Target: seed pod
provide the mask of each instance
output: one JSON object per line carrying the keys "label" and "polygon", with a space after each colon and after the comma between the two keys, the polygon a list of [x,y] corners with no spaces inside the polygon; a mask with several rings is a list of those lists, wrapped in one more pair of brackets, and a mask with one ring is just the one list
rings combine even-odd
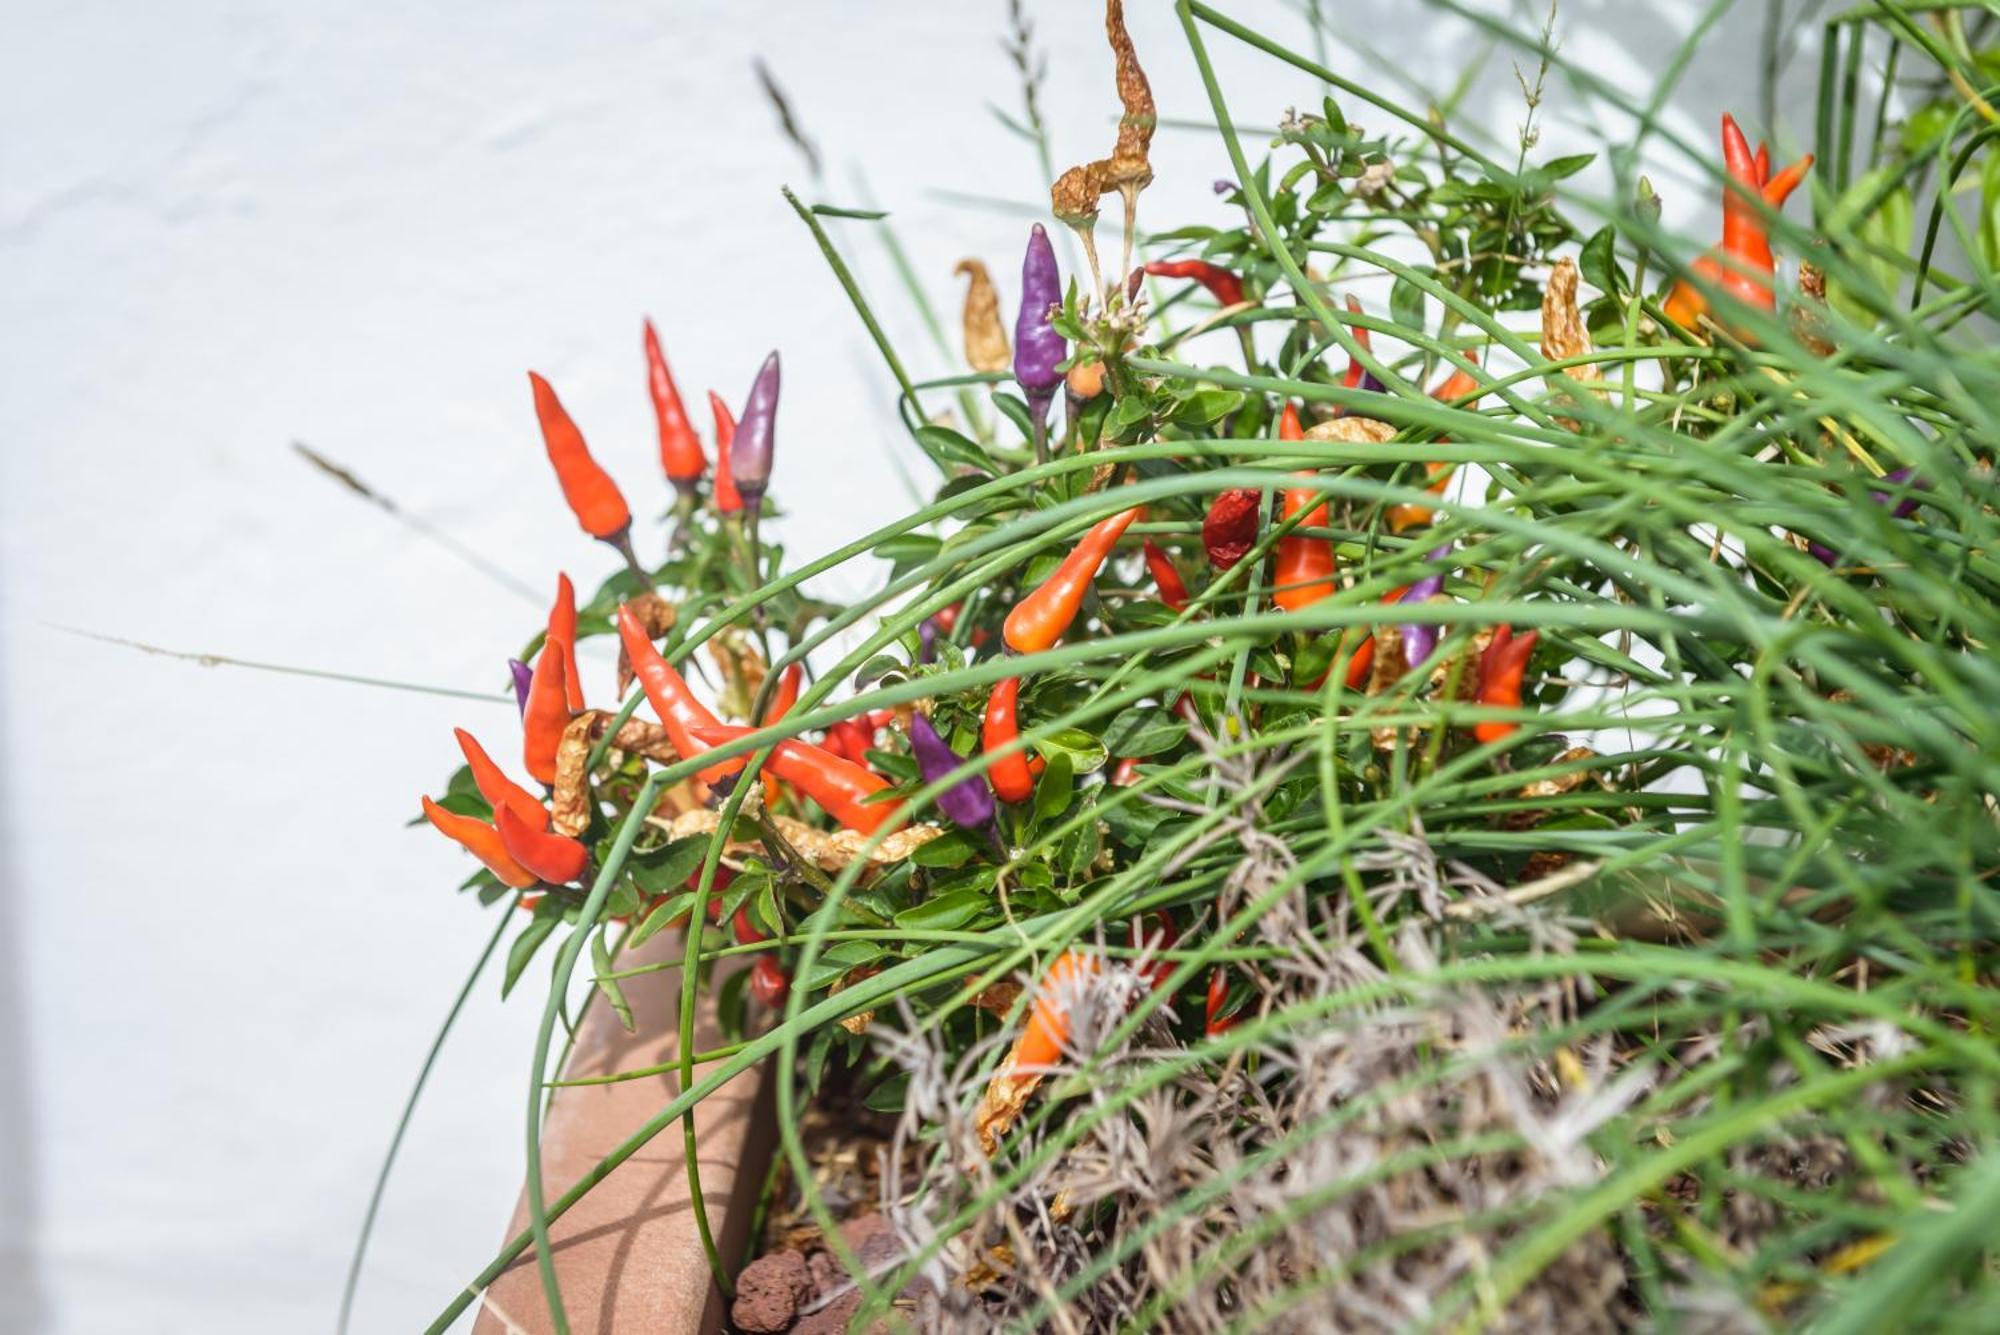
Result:
{"label": "seed pod", "polygon": [[974,370],[988,373],[1006,370],[1010,364],[1011,350],[999,313],[998,297],[986,265],[976,258],[965,258],[958,263],[954,272],[969,278],[962,316],[964,349],[967,362]]}

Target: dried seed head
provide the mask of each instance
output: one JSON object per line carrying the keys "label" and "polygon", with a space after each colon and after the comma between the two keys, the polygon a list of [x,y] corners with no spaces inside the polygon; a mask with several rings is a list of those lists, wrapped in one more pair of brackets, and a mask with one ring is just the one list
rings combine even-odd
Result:
{"label": "dried seed head", "polygon": [[1337,441],[1349,443],[1386,443],[1394,437],[1396,430],[1393,426],[1376,419],[1352,416],[1344,416],[1315,424],[1304,432],[1305,439],[1317,441]]}
{"label": "dried seed head", "polygon": [[1122,110],[1117,137],[1105,183],[1114,188],[1136,192],[1152,182],[1153,176],[1148,154],[1158,117],[1147,77],[1139,63],[1125,23],[1122,0],[1106,0],[1106,33],[1116,61],[1116,86]]}
{"label": "dried seed head", "polygon": [[1007,370],[1011,359],[1011,348],[999,313],[998,296],[986,265],[976,258],[965,258],[956,265],[955,273],[969,277],[962,318],[964,349],[968,364],[975,370],[988,373]]}
{"label": "dried seed head", "polygon": [[[1552,360],[1564,360],[1589,355],[1591,343],[1583,322],[1577,300],[1578,268],[1572,259],[1564,257],[1552,269],[1546,284],[1542,306],[1542,329],[1541,348],[1544,356]],[[1599,380],[1602,374],[1600,366],[1590,364],[1571,368],[1566,373],[1573,379],[1582,381]]]}

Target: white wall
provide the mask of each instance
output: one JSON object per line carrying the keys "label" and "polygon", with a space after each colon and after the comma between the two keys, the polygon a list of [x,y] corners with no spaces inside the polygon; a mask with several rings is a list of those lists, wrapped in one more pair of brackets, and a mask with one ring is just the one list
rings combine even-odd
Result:
{"label": "white wall", "polygon": [[[709,385],[738,401],[761,354],[782,345],[786,373],[776,494],[793,551],[814,555],[878,523],[902,497],[895,467],[925,468],[889,412],[885,374],[778,185],[809,185],[749,73],[761,53],[784,80],[835,178],[808,195],[854,204],[851,168],[864,165],[955,331],[959,255],[988,259],[1012,310],[1026,217],[944,203],[937,190],[1040,200],[1034,158],[981,105],[1018,106],[997,2],[587,4],[16,0],[0,52],[0,701],[0,1328],[57,1332],[326,1329],[370,1180],[409,1080],[491,921],[450,891],[467,864],[446,842],[402,823],[453,765],[452,724],[510,733],[505,706],[162,659],[59,632],[65,625],[179,649],[481,691],[541,613],[301,466],[287,444],[301,438],[540,589],[560,566],[589,581],[610,568],[563,511],[537,442],[523,370],[548,373],[642,514],[661,504],[638,348],[641,313],[657,318],[691,406]],[[488,979],[445,1055],[390,1192],[359,1309],[361,1330],[409,1330],[426,1319],[491,1252],[517,1189],[531,998],[502,1007]],[[1104,151],[1115,109],[1095,5],[1036,0],[1059,164]],[[1477,52],[1465,26],[1373,0],[1325,6],[1392,58],[1335,52],[1355,78],[1443,77]],[[1644,86],[1698,5],[1566,4],[1570,49],[1602,74]],[[1156,225],[1223,216],[1208,187],[1227,167],[1211,134],[1166,128],[1146,212]],[[1134,0],[1134,28],[1166,117],[1206,117],[1183,37],[1163,0]],[[1220,68],[1244,122],[1267,125],[1318,89],[1216,38]],[[940,371],[864,224],[837,231],[918,375]],[[1735,39],[1697,73],[1681,130],[1707,143],[1718,91],[1752,102],[1753,44]],[[1467,121],[1508,136],[1520,110],[1505,53],[1490,60]],[[1244,0],[1231,9],[1309,49],[1296,7]]]}

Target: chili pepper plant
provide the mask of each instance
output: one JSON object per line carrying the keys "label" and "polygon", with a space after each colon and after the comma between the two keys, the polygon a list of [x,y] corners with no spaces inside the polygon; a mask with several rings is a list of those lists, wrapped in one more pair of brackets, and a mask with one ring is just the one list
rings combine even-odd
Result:
{"label": "chili pepper plant", "polygon": [[[1817,123],[1756,125],[1756,106],[1718,107],[1700,139],[1669,134],[1651,97],[1567,61],[1554,33],[1460,15],[1522,66],[1525,121],[1510,138],[1402,90],[1351,52],[1308,53],[1197,0],[1175,5],[1195,77],[1159,98],[1205,134],[1216,194],[1196,217],[1143,219],[1160,110],[1117,0],[1107,4],[1106,155],[1053,175],[1048,212],[1009,253],[967,257],[963,341],[924,378],[866,301],[848,257],[885,217],[791,200],[880,351],[909,443],[936,467],[930,499],[803,561],[782,546],[788,454],[812,447],[787,421],[777,354],[724,385],[703,442],[651,328],[633,370],[658,407],[661,478],[634,442],[601,440],[536,376],[532,403],[582,537],[547,624],[515,644],[524,733],[474,738],[425,811],[479,860],[467,883],[507,941],[502,986],[537,992],[545,1012],[525,1098],[541,1108],[579,1005],[614,1007],[633,969],[677,969],[686,1003],[714,988],[730,1044],[697,1054],[683,1006],[680,1093],[605,1164],[614,1167],[738,1071],[768,1063],[791,1182],[832,1239],[838,1221],[815,1187],[799,1111],[836,1075],[900,1119],[882,1200],[903,1256],[860,1282],[862,1321],[911,1291],[939,1327],[1258,1329],[1882,1328],[1917,1310],[1968,1330],[2000,1320],[1992,1221],[2000,1207],[2000,992],[1994,988],[2000,732],[1996,539],[1996,19],[1978,6],[1862,6],[1824,19]],[[1556,86],[1605,122],[1639,127],[1602,157],[1542,155],[1535,117]],[[531,1226],[450,1301],[440,1328],[516,1255],[538,1251],[552,1311],[563,1311],[546,1229],[590,1184],[544,1198],[531,1150]],[[1672,235],[1643,165],[1672,161],[1714,233]],[[1225,90],[1210,57],[1225,42],[1268,60],[1269,88]],[[875,593],[843,606],[810,595],[818,576],[874,562]],[[617,634],[622,670],[578,678],[576,644]],[[1041,123],[1030,89],[1030,132],[1045,151],[1099,131]],[[1665,65],[1677,71],[1742,23],[1733,13]],[[661,932],[681,943],[664,964],[628,960]],[[720,1255],[696,1213],[725,1293],[742,1259]],[[956,292],[943,271],[914,284],[922,301]]]}

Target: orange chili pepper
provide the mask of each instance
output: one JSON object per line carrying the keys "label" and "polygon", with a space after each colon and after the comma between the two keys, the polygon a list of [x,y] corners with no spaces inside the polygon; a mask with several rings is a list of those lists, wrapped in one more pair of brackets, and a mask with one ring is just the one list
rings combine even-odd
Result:
{"label": "orange chili pepper", "polygon": [[549,831],[535,829],[521,819],[511,807],[496,808],[495,828],[507,853],[518,863],[546,883],[560,885],[573,883],[582,877],[588,865],[588,852],[578,840]]}
{"label": "orange chili pepper", "polygon": [[[866,800],[891,787],[890,783],[866,768],[825,749],[792,739],[777,742],[764,768],[779,779],[810,796],[843,827],[870,835],[901,813],[900,806]],[[753,729],[738,726],[716,725],[691,728],[695,737],[713,747],[748,735]],[[740,759],[729,763],[740,765],[746,762]]]}
{"label": "orange chili pepper", "polygon": [[565,698],[572,714],[583,711],[585,704],[576,656],[577,612],[574,588],[567,574],[559,573],[557,597],[550,613],[545,638],[545,651],[559,651],[563,659]]}
{"label": "orange chili pepper", "polygon": [[1059,1062],[1070,1031],[1069,997],[1060,994],[1075,990],[1079,980],[1099,972],[1101,964],[1096,956],[1076,951],[1066,951],[1055,960],[1042,979],[1026,1025],[1012,1052],[1010,1066],[1016,1074],[1028,1074],[1049,1069]]}
{"label": "orange chili pepper", "polygon": [[630,512],[616,484],[591,456],[583,437],[546,380],[537,373],[529,372],[537,414],[549,456],[566,499],[582,528],[593,537],[615,544],[630,527]]}
{"label": "orange chili pepper", "polygon": [[[1011,677],[994,684],[983,717],[981,742],[982,750],[990,755],[1018,739],[1018,696],[1021,683],[1019,677]],[[1039,756],[1031,758],[1019,749],[995,760],[987,772],[987,779],[1000,800],[1015,803],[1026,801],[1032,796],[1036,777],[1044,766]]]}
{"label": "orange chili pepper", "polygon": [[709,399],[714,421],[717,455],[713,498],[718,512],[725,514],[740,512],[744,507],[743,498],[734,483],[730,462],[730,455],[736,430],[736,422],[727,404],[714,391],[709,391]]}
{"label": "orange chili pepper", "polygon": [[[1471,395],[1481,386],[1479,380],[1465,369],[1454,369],[1452,373],[1432,391],[1432,397],[1442,402],[1454,403]],[[1434,515],[1433,508],[1412,504],[1397,504],[1387,509],[1386,518],[1392,532],[1400,533],[1411,527],[1429,522]],[[1455,473],[1455,465],[1439,462],[1426,464],[1429,492],[1441,495]],[[1468,350],[1465,355],[1469,361],[1477,361],[1477,350]],[[1469,408],[1477,405],[1476,398],[1462,406]]]}
{"label": "orange chili pepper", "polygon": [[[1722,145],[1727,176],[1723,204],[1723,237],[1717,253],[1713,251],[1691,264],[1693,274],[1744,304],[1775,311],[1776,301],[1772,283],[1776,268],[1767,226],[1754,200],[1778,210],[1801,182],[1814,161],[1808,154],[1771,178],[1768,146],[1760,145],[1754,156],[1732,115],[1722,116]],[[1689,280],[1677,281],[1663,307],[1670,319],[1691,330],[1710,307],[1707,297]]]}
{"label": "orange chili pepper", "polygon": [[522,719],[524,734],[524,768],[541,783],[552,786],[555,781],[556,754],[563,734],[570,720],[563,655],[558,652],[544,652],[538,659]]}
{"label": "orange chili pepper", "polygon": [[[1535,648],[1539,632],[1533,630],[1515,639],[1511,626],[1503,625],[1498,629],[1481,657],[1478,670],[1478,704],[1519,709],[1522,702],[1522,687],[1526,666]],[[1519,725],[1513,722],[1484,721],[1475,725],[1474,735],[1481,743],[1498,741],[1514,733]]]}
{"label": "orange chili pepper", "polygon": [[1304,441],[1305,437],[1300,417],[1295,405],[1288,401],[1284,405],[1278,426],[1278,440],[1288,442]]}
{"label": "orange chili pepper", "polygon": [[[1287,611],[1300,609],[1331,595],[1336,587],[1331,578],[1337,566],[1332,541],[1322,538],[1297,536],[1295,532],[1280,539],[1274,566],[1273,603]],[[1328,523],[1328,506],[1316,490],[1294,487],[1283,492],[1282,518],[1288,519],[1302,511],[1307,511],[1302,527],[1325,527]],[[1311,477],[1312,473],[1303,473],[1298,476]]]}
{"label": "orange chili pepper", "polygon": [[484,799],[497,811],[503,807],[511,809],[525,822],[535,828],[546,828],[550,822],[550,815],[540,799],[509,779],[472,735],[461,727],[454,732],[472,773],[476,787]]}
{"label": "orange chili pepper", "polygon": [[468,850],[508,887],[523,889],[538,884],[538,878],[514,859],[507,851],[497,830],[486,822],[448,811],[426,796],[422,798],[423,812],[435,828]]}
{"label": "orange chili pepper", "polygon": [[1086,532],[1069,555],[1043,583],[1016,604],[1003,623],[1003,636],[1009,648],[1022,653],[1041,652],[1057,643],[1075,619],[1094,578],[1126,529],[1138,516],[1144,507],[1134,507],[1099,523]]}
{"label": "orange chili pepper", "polygon": [[1189,594],[1184,581],[1167,553],[1149,539],[1142,544],[1146,563],[1160,593],[1162,602],[1176,612],[1184,610],[1189,602]]}
{"label": "orange chili pepper", "polygon": [[[720,721],[698,701],[682,676],[660,654],[628,606],[621,604],[617,616],[618,630],[630,664],[676,752],[686,761],[712,748],[693,732],[696,727],[717,725]],[[739,758],[703,768],[696,773],[704,783],[713,783],[742,769],[746,762]]]}
{"label": "orange chili pepper", "polygon": [[657,420],[661,462],[666,475],[682,493],[691,491],[705,472],[707,463],[698,435],[690,423],[668,366],[653,323],[648,318],[644,323],[644,348],[648,371],[648,387]]}

